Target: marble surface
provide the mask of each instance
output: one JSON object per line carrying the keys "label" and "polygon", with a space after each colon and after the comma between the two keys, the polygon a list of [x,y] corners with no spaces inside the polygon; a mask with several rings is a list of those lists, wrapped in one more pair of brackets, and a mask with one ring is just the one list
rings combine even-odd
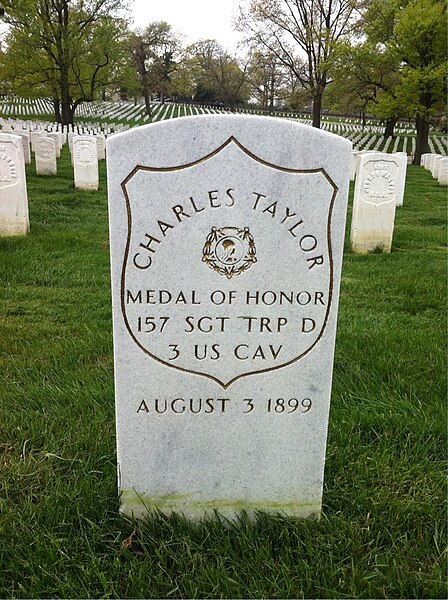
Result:
{"label": "marble surface", "polygon": [[258,510],[304,517],[318,517],[320,513],[346,208],[352,156],[350,141],[304,125],[263,117],[219,115],[183,118],[138,128],[107,139],[107,158],[113,302],[116,410],[119,483],[122,512],[139,517],[152,509],[180,512],[193,520],[218,513],[232,519],[243,509],[253,516]]}
{"label": "marble surface", "polygon": [[29,220],[25,165],[22,138],[12,134],[0,133],[0,236],[13,236],[26,235],[29,231]]}
{"label": "marble surface", "polygon": [[39,136],[34,139],[35,161],[37,175],[54,175],[57,173],[56,146],[56,140],[45,136]]}
{"label": "marble surface", "polygon": [[395,216],[395,211],[400,181],[400,175],[401,157],[392,154],[376,153],[358,155],[359,167],[355,186],[350,237],[353,251],[362,254],[377,251],[389,253],[391,250]]}
{"label": "marble surface", "polygon": [[72,143],[72,153],[74,173],[75,188],[85,190],[97,190],[99,183],[97,144],[95,136],[74,136]]}

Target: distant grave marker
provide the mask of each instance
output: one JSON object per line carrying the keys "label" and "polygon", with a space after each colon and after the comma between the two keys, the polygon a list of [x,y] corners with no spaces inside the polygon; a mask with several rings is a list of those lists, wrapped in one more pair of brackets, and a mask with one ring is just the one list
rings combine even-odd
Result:
{"label": "distant grave marker", "polygon": [[438,174],[438,183],[441,185],[448,185],[448,158],[444,157],[440,160]]}
{"label": "distant grave marker", "polygon": [[402,162],[401,157],[392,154],[376,153],[367,153],[358,156],[359,163],[354,195],[351,229],[351,241],[353,250],[358,253],[366,253],[379,251],[387,253],[391,251],[395,214],[395,210],[400,182],[400,166]]}
{"label": "distant grave marker", "polygon": [[404,195],[406,183],[406,179],[408,160],[406,152],[398,152],[394,154],[399,158],[400,164],[398,175],[396,189],[396,206],[403,206],[404,199]]}
{"label": "distant grave marker", "polygon": [[86,190],[97,190],[99,182],[98,171],[98,159],[96,138],[92,136],[75,136],[73,139],[73,146],[72,151],[74,171],[75,188]]}
{"label": "distant grave marker", "polygon": [[107,139],[107,158],[111,247],[118,461],[121,510],[127,515],[144,516],[149,508],[181,513],[194,520],[217,512],[231,519],[244,509],[252,516],[257,510],[303,517],[320,515],[333,356],[352,144],[344,139],[306,126],[265,117],[225,116],[192,117],[142,127]]}
{"label": "distant grave marker", "polygon": [[34,140],[36,171],[37,175],[55,175],[57,172],[56,149],[56,140],[45,136],[41,135]]}

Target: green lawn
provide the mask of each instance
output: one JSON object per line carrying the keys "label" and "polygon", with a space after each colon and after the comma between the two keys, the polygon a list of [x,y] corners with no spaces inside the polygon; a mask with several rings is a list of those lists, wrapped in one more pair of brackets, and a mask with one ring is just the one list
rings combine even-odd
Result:
{"label": "green lawn", "polygon": [[409,167],[404,207],[398,209],[392,255],[352,255],[347,242],[343,271],[326,470],[323,517],[320,522],[297,521],[261,515],[255,527],[242,516],[239,526],[227,528],[215,521],[193,527],[179,518],[158,517],[137,525],[118,517],[115,456],[113,371],[105,166],[102,162],[100,191],[85,193],[74,190],[68,152],[64,148],[57,177],[36,177],[33,165],[28,168],[31,233],[27,238],[0,238],[0,470],[0,598],[446,598],[446,493],[444,470],[446,455],[446,188],[439,187],[421,167]]}

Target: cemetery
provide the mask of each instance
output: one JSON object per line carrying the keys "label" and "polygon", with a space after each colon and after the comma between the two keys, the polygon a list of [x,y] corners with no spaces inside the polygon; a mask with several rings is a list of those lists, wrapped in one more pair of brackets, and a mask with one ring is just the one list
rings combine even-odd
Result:
{"label": "cemetery", "polygon": [[[132,99],[93,98],[74,105],[71,121],[61,99],[61,118],[56,120],[50,95],[0,95],[0,357],[4,379],[0,394],[0,598],[443,598],[447,597],[446,422],[448,138],[436,118],[428,124],[426,145],[422,145],[419,118],[397,118],[390,136],[385,118],[286,106],[198,101],[147,95]],[[342,94],[358,58],[350,54],[348,71],[335,80]]]}

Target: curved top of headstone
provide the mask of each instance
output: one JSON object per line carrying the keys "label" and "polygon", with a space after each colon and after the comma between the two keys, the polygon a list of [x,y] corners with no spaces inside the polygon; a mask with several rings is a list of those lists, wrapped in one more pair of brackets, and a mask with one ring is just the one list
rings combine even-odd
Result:
{"label": "curved top of headstone", "polygon": [[131,164],[145,164],[160,168],[194,162],[213,152],[232,138],[249,151],[254,150],[259,157],[270,163],[293,169],[300,165],[302,169],[329,168],[334,169],[340,159],[343,165],[347,153],[351,152],[352,142],[342,137],[307,125],[273,117],[232,115],[201,115],[173,119],[138,127],[128,131],[112,135],[107,140],[107,151],[114,154],[114,170],[107,175],[112,179],[112,183],[120,185],[129,172]]}

